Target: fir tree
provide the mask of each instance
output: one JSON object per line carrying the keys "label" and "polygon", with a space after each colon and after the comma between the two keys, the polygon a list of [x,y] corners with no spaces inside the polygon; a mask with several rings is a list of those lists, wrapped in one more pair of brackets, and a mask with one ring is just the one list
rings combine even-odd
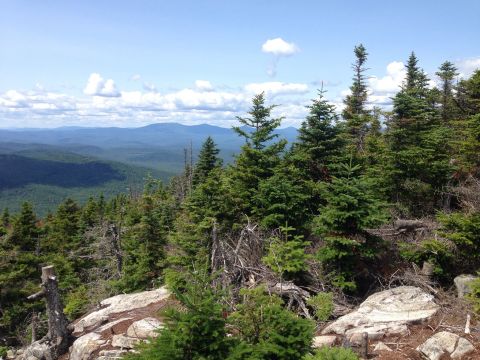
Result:
{"label": "fir tree", "polygon": [[455,101],[458,107],[459,107],[464,118],[469,116],[474,115],[480,112],[480,69],[477,69],[471,76],[470,78],[460,81],[457,87],[457,92],[455,97]]}
{"label": "fir tree", "polygon": [[39,230],[36,224],[37,220],[31,204],[27,202],[22,204],[22,208],[20,213],[13,221],[12,230],[7,239],[8,244],[22,251],[33,251],[36,249],[39,237]]}
{"label": "fir tree", "polygon": [[244,301],[237,306],[237,310],[229,316],[229,322],[233,327],[244,346],[238,347],[249,356],[241,357],[231,357],[235,359],[262,359],[295,360],[300,359],[311,350],[311,341],[315,325],[310,320],[301,318],[282,307],[282,301],[277,295],[269,295],[264,287],[259,287],[252,289],[243,289],[239,291]]}
{"label": "fir tree", "polygon": [[369,112],[366,108],[367,97],[368,98],[366,77],[365,72],[368,70],[365,65],[366,63],[368,54],[364,46],[361,44],[354,47],[354,52],[356,59],[352,67],[354,71],[353,83],[350,88],[351,94],[346,96],[344,101],[345,105],[345,108],[342,114],[345,121],[346,119],[346,127],[349,137],[349,141],[353,148],[354,153],[361,154],[364,150],[364,143],[366,134],[368,130],[368,125],[370,120],[369,116]]}
{"label": "fir tree", "polygon": [[375,255],[379,251],[377,238],[368,234],[365,230],[376,226],[386,221],[387,217],[386,208],[386,203],[381,199],[372,180],[361,174],[359,165],[353,166],[349,164],[343,164],[343,173],[339,176],[332,179],[331,183],[322,183],[323,197],[326,203],[319,210],[319,214],[314,220],[316,234],[323,236],[324,246],[320,248],[317,254],[318,259],[324,264],[326,270],[331,272],[331,280],[334,285],[351,292],[356,289],[355,279],[365,267],[362,263],[366,261],[371,261]]}
{"label": "fir tree", "polygon": [[205,141],[202,146],[198,159],[197,163],[195,164],[193,176],[193,185],[195,186],[204,181],[208,176],[213,169],[221,165],[221,159],[218,158],[219,150],[210,135]]}
{"label": "fir tree", "polygon": [[454,80],[458,73],[456,68],[452,62],[446,61],[440,67],[436,74],[441,80],[441,113],[443,122],[446,124],[451,120],[455,114],[456,107],[454,102],[453,95]]}
{"label": "fir tree", "polygon": [[271,112],[277,105],[265,106],[265,97],[263,92],[253,97],[252,102],[252,106],[248,114],[252,117],[243,117],[237,116],[237,119],[244,127],[233,127],[233,129],[236,133],[245,138],[247,145],[256,150],[263,150],[266,146],[267,142],[278,136],[272,132],[281,125],[282,118],[270,118]]}
{"label": "fir tree", "polygon": [[308,106],[309,113],[299,129],[298,141],[294,145],[293,151],[295,155],[294,159],[298,164],[299,167],[306,171],[309,178],[316,181],[329,179],[331,170],[335,167],[343,150],[344,143],[340,136],[340,130],[337,124],[338,116],[335,110],[335,106],[328,103],[324,96],[325,91],[319,90],[317,99],[312,100],[312,104]]}
{"label": "fir tree", "polygon": [[246,142],[231,169],[231,177],[233,181],[232,187],[236,192],[244,212],[251,214],[256,212],[257,205],[255,199],[260,182],[272,176],[275,168],[280,163],[280,154],[286,146],[286,140],[281,140],[277,142],[272,142],[275,137],[274,130],[280,125],[282,118],[270,118],[271,112],[275,105],[265,106],[264,94],[262,93],[253,97],[253,104],[249,113],[252,116],[247,118],[241,117],[237,118],[244,127],[234,127],[234,131],[245,138]]}
{"label": "fir tree", "polygon": [[126,234],[123,242],[124,262],[122,277],[115,286],[124,291],[130,291],[139,290],[151,287],[161,282],[162,271],[165,266],[165,253],[166,237],[164,229],[162,225],[163,221],[158,211],[159,207],[155,204],[154,197],[147,192],[143,195],[141,203],[140,218],[130,225],[129,232]]}
{"label": "fir tree", "polygon": [[446,139],[451,137],[449,129],[441,123],[439,115],[434,105],[429,100],[430,89],[428,87],[428,79],[422,69],[417,66],[418,60],[413,52],[407,63],[407,75],[401,91],[394,98],[393,118],[388,124],[388,140],[391,153],[391,175],[392,196],[394,201],[404,204],[413,214],[420,215],[419,211],[431,212],[442,199],[441,189],[448,184],[451,171],[451,166],[449,161],[450,145]]}
{"label": "fir tree", "polygon": [[221,303],[221,292],[211,285],[209,276],[203,272],[199,273],[191,273],[187,282],[183,283],[182,292],[177,288],[172,288],[173,293],[182,305],[181,311],[172,307],[163,312],[166,319],[166,327],[160,332],[159,336],[150,343],[143,346],[139,354],[129,354],[125,359],[134,360],[148,360],[153,359],[164,360],[220,360],[227,359],[233,341],[227,337],[223,307]]}

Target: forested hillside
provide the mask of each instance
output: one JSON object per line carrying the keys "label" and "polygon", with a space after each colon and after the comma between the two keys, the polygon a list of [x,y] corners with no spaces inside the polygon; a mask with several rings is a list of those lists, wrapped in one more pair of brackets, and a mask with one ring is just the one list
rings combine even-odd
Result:
{"label": "forested hillside", "polygon": [[[29,342],[31,313],[44,309],[41,301],[26,302],[25,297],[37,291],[40,265],[55,264],[68,318],[73,319],[95,307],[99,300],[114,294],[144,290],[167,284],[182,306],[166,311],[167,326],[158,337],[128,359],[356,359],[356,355],[345,349],[343,357],[324,350],[312,354],[311,339],[318,328],[378,289],[401,284],[423,286],[437,293],[451,289],[454,276],[480,271],[480,70],[459,81],[457,68],[447,60],[437,68],[438,86],[432,87],[414,52],[408,56],[406,78],[394,98],[391,112],[367,106],[368,53],[363,45],[354,48],[353,79],[342,113],[326,100],[323,88],[311,102],[295,142],[276,137],[283,118],[272,117],[272,105],[262,92],[254,97],[249,112],[238,118],[239,126],[233,129],[243,144],[231,164],[224,164],[214,137],[206,137],[193,167],[187,161],[182,173],[167,183],[148,178],[142,194],[123,193],[107,201],[102,197],[93,197],[83,206],[68,198],[52,214],[40,220],[33,211],[34,204],[25,203],[19,213],[3,212],[0,229],[0,338],[10,345]],[[480,315],[480,280],[475,281],[464,309]],[[86,164],[77,166],[96,166],[88,171],[96,174],[89,181],[118,176],[107,167]],[[414,276],[416,269],[429,268],[428,277]],[[39,162],[39,170],[51,166],[48,162]],[[23,159],[3,157],[4,161]]]}
{"label": "forested hillside", "polygon": [[0,211],[7,209],[14,212],[20,211],[22,201],[27,201],[32,203],[38,215],[43,216],[53,211],[65,198],[71,197],[83,205],[90,197],[102,194],[109,199],[113,196],[128,191],[136,193],[141,193],[145,179],[152,175],[163,180],[168,180],[174,174],[153,169],[139,167],[111,161],[105,161],[89,156],[85,156],[66,151],[61,148],[29,145],[15,150],[9,145],[9,151],[2,154],[0,149]]}

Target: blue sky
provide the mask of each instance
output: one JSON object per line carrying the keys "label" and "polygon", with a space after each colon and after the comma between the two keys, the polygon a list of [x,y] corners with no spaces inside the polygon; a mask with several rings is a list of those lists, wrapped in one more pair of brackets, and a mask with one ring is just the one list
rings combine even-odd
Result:
{"label": "blue sky", "polygon": [[98,1],[0,0],[0,127],[51,127],[67,125],[94,126],[137,126],[157,122],[174,121],[188,124],[203,123],[231,126],[236,116],[245,112],[254,93],[265,89],[269,102],[281,104],[276,113],[286,117],[283,125],[298,125],[305,114],[305,106],[315,94],[320,82],[324,80],[330,100],[341,108],[341,100],[350,84],[354,44],[363,43],[369,52],[370,100],[372,105],[387,106],[403,78],[403,63],[413,49],[417,53],[422,67],[433,77],[437,67],[446,59],[455,62],[463,74],[467,75],[480,64],[480,1],[359,1],[246,1],[209,0],[183,1]]}

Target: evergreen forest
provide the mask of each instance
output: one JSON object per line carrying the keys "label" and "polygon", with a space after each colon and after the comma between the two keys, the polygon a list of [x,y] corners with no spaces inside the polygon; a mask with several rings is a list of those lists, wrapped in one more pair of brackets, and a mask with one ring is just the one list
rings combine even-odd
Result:
{"label": "evergreen forest", "polygon": [[[30,342],[32,313],[43,314],[44,302],[24,300],[38,290],[41,266],[55,265],[67,317],[72,321],[94,308],[104,297],[167,286],[182,306],[166,310],[167,325],[158,338],[127,357],[136,360],[159,359],[246,359],[356,359],[351,350],[312,350],[311,338],[320,325],[337,316],[338,307],[355,305],[388,283],[409,284],[409,274],[427,265],[432,269],[430,286],[448,291],[457,275],[480,272],[480,70],[462,79],[452,61],[439,64],[434,87],[414,52],[406,55],[406,76],[389,110],[368,106],[368,50],[360,43],[352,53],[352,82],[342,110],[328,102],[323,86],[308,106],[308,112],[293,143],[277,137],[283,118],[273,116],[275,105],[262,92],[253,97],[249,111],[238,118],[238,126],[233,129],[244,144],[231,162],[225,165],[214,137],[206,137],[195,162],[186,162],[182,173],[165,182],[152,177],[146,178],[143,193],[126,193],[107,198],[99,194],[82,205],[67,197],[57,209],[39,218],[34,209],[42,204],[24,203],[18,213],[3,208],[0,221],[0,347],[18,346]],[[480,316],[480,281],[475,282],[467,303]],[[292,292],[275,292],[279,284]]]}

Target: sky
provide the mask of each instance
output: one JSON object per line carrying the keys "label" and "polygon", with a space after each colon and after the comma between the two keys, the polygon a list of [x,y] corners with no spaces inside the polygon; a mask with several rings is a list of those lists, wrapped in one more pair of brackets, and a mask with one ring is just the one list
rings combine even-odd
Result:
{"label": "sky", "polygon": [[137,0],[133,1],[113,0],[0,0],[0,128],[80,126],[108,126],[133,127],[162,122],[193,124],[205,123],[228,127],[235,124],[237,116],[245,115],[255,94],[264,90],[268,104],[279,104],[273,115],[284,116],[283,126],[299,126],[307,111],[306,107],[323,83],[327,98],[340,109],[351,82],[354,45],[362,43],[368,51],[369,105],[388,108],[404,77],[404,64],[411,51],[415,51],[420,63],[435,84],[435,70],[446,60],[454,62],[463,77],[480,67],[480,0],[405,0],[401,1],[345,0],[287,0]]}

